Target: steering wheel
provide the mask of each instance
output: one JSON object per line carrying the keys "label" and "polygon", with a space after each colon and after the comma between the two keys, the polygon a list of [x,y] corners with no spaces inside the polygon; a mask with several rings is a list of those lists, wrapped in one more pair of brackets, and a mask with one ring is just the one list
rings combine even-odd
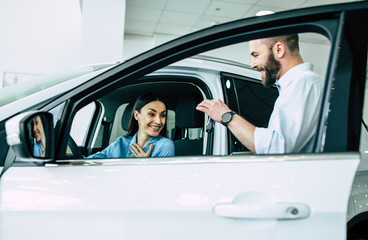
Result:
{"label": "steering wheel", "polygon": [[80,149],[71,136],[69,136],[68,141],[68,145],[72,153],[73,154],[70,154],[66,153],[66,157],[69,159],[83,159],[84,157]]}

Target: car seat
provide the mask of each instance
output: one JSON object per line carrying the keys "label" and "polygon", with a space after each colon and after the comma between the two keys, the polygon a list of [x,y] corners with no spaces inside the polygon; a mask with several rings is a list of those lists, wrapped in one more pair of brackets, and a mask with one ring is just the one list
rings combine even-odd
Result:
{"label": "car seat", "polygon": [[203,137],[195,139],[189,139],[189,128],[202,128],[203,133],[204,118],[204,114],[196,109],[196,106],[200,103],[201,99],[198,95],[191,94],[182,98],[178,101],[175,114],[176,114],[175,119],[176,129],[182,132],[181,138],[174,141],[175,149],[175,155],[178,156],[199,155],[203,155]]}
{"label": "car seat", "polygon": [[133,103],[129,103],[124,110],[123,115],[122,113],[121,124],[123,130],[128,131],[130,118],[132,113],[133,107]]}

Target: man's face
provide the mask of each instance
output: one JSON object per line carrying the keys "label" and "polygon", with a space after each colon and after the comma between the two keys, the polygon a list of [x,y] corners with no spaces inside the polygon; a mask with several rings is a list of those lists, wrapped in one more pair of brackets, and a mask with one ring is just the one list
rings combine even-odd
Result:
{"label": "man's face", "polygon": [[261,72],[262,82],[265,87],[268,87],[275,83],[279,74],[281,67],[281,65],[279,61],[275,59],[273,52],[269,48],[269,47],[260,40],[254,40],[249,42],[249,49],[252,59],[251,67],[256,69]]}

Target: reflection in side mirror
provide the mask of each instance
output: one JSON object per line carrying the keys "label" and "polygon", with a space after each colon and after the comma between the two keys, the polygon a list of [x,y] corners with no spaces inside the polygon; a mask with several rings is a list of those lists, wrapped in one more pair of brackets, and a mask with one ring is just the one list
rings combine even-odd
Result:
{"label": "reflection in side mirror", "polygon": [[40,115],[37,115],[27,123],[27,127],[31,132],[32,140],[31,144],[31,148],[33,151],[33,156],[38,157],[44,158],[46,154],[46,136],[44,131],[43,122]]}
{"label": "reflection in side mirror", "polygon": [[27,112],[19,115],[7,121],[6,124],[7,141],[10,146],[14,149],[18,156],[24,160],[29,160],[33,161],[36,159],[48,160],[52,160],[54,156],[53,121],[52,114],[45,112]]}

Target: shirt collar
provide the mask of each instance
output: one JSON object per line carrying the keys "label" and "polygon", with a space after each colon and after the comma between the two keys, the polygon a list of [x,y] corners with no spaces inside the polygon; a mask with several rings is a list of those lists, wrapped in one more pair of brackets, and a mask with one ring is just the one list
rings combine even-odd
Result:
{"label": "shirt collar", "polygon": [[296,66],[295,66],[287,71],[275,84],[279,91],[280,91],[285,88],[294,80],[298,77],[301,72],[309,71],[313,71],[313,65],[310,63],[302,63]]}

